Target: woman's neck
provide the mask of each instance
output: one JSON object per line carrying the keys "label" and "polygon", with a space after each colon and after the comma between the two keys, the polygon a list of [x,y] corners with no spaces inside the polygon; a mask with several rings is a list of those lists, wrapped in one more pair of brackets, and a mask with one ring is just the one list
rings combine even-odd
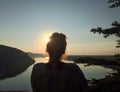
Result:
{"label": "woman's neck", "polygon": [[49,62],[60,62],[61,60],[57,58],[51,58],[50,57]]}

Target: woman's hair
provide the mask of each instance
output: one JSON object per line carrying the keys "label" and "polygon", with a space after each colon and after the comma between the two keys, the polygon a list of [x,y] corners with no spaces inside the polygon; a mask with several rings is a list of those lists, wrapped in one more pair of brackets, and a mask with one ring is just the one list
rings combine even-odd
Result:
{"label": "woman's hair", "polygon": [[50,38],[50,40],[47,44],[47,46],[46,50],[49,54],[49,57],[52,58],[57,59],[61,59],[62,56],[65,52],[67,43],[66,40],[66,36],[62,33],[55,32],[55,34],[54,32]]}

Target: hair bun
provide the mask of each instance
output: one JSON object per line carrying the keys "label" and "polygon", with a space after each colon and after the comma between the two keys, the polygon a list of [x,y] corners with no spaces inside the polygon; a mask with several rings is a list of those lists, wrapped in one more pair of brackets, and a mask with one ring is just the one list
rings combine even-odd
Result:
{"label": "hair bun", "polygon": [[50,41],[48,42],[46,51],[48,52],[51,58],[55,58],[60,59],[61,57],[65,52],[66,47],[67,43],[66,40],[66,36],[62,33],[55,32],[55,34],[54,32],[50,38]]}
{"label": "hair bun", "polygon": [[51,40],[61,40],[59,39],[64,40],[66,40],[66,36],[62,33],[54,32],[56,33],[53,33],[51,37],[50,36]]}

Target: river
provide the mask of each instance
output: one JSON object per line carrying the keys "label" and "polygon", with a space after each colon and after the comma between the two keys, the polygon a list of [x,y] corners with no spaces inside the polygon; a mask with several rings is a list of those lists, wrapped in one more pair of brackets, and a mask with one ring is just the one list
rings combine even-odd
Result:
{"label": "river", "polygon": [[[2,80],[0,80],[0,90],[31,90],[30,78],[33,66],[34,66],[34,64],[32,65],[31,66],[27,68],[27,70],[20,74],[14,77],[9,78]],[[93,78],[97,79],[104,78],[107,74],[115,72],[114,70],[110,69],[100,66],[96,65],[97,66],[93,65],[95,66],[90,65],[92,66],[84,66],[84,64],[78,64],[79,68],[80,67],[84,74],[87,80],[88,78],[89,80]],[[35,58],[35,62],[36,60],[35,64],[41,62],[46,62],[49,60],[46,58]],[[72,61],[63,61],[67,63],[69,62],[72,63]]]}

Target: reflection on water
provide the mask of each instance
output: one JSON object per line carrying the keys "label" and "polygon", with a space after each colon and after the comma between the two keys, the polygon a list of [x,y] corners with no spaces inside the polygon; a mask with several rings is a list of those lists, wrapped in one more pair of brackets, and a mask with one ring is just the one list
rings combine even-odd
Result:
{"label": "reflection on water", "polygon": [[22,90],[26,90],[31,89],[30,81],[30,77],[33,65],[31,65],[26,71],[22,73],[15,77],[10,78],[2,80],[0,80],[0,90],[19,90],[17,89]]}
{"label": "reflection on water", "polygon": [[[89,80],[94,78],[97,79],[104,78],[105,76],[106,75],[110,73],[115,72],[114,70],[102,67],[102,66],[97,65],[85,66],[85,64],[77,64],[83,72],[87,80],[88,78]],[[42,58],[37,58],[34,60],[38,62],[35,63],[43,62],[44,63],[48,62],[48,58],[43,59],[45,58],[40,59]],[[65,61],[63,62],[69,63],[73,63],[73,61]]]}
{"label": "reflection on water", "polygon": [[79,68],[80,67],[84,74],[86,78],[86,79],[90,79],[90,80],[94,78],[97,79],[104,78],[106,74],[107,75],[110,73],[116,72],[115,71],[111,69],[105,68],[101,66],[96,65],[94,66],[90,65],[92,66],[84,66],[84,64],[78,64]]}
{"label": "reflection on water", "polygon": [[[33,67],[33,65],[31,65],[26,71],[22,73],[15,77],[10,78],[2,80],[0,80],[0,90],[19,90],[17,89],[22,90],[31,90],[30,78],[32,69]],[[82,70],[86,78],[89,79],[95,78],[97,79],[105,77],[106,74],[114,72],[112,69],[105,68],[100,66],[89,66],[85,67],[84,64],[78,64],[78,65]],[[48,58],[36,58],[35,61],[36,59],[36,63],[42,62],[46,63],[48,60]],[[64,62],[68,62],[72,63],[72,61],[66,61]]]}

